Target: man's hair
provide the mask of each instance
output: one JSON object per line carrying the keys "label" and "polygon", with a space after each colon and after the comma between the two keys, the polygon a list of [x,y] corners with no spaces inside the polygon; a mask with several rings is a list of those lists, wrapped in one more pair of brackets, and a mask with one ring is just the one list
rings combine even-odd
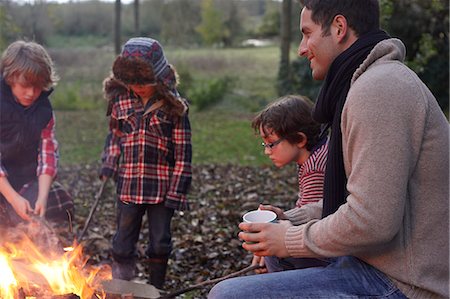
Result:
{"label": "man's hair", "polygon": [[378,0],[300,0],[302,5],[312,12],[312,20],[317,24],[321,25],[324,35],[328,35],[332,21],[336,15],[342,15],[347,19],[348,25],[351,29],[353,29],[358,37],[365,33],[374,30],[379,29],[380,25],[379,20],[380,17],[379,4]]}
{"label": "man's hair", "polygon": [[310,151],[319,142],[320,124],[316,122],[312,119],[311,112],[314,104],[307,97],[294,95],[288,95],[278,99],[274,102],[270,104],[255,117],[252,122],[252,127],[259,136],[261,128],[263,134],[267,136],[274,133],[279,137],[285,139],[292,144],[297,143],[302,141],[302,136],[297,133],[304,133],[307,138],[306,148]]}
{"label": "man's hair", "polygon": [[29,85],[41,88],[47,90],[58,81],[54,68],[52,60],[46,50],[40,45],[34,42],[28,42],[19,40],[9,45],[3,53],[0,63],[0,74],[5,80],[7,84],[19,83],[25,85]]}

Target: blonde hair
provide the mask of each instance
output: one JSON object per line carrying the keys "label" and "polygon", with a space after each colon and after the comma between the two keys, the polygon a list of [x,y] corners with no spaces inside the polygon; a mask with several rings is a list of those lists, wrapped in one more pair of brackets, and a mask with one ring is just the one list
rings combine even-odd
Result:
{"label": "blonde hair", "polygon": [[32,85],[47,90],[51,88],[59,79],[55,72],[53,62],[51,58],[43,46],[34,42],[28,42],[20,40],[9,45],[3,53],[0,63],[0,74],[5,80],[7,84],[20,83],[24,85]]}

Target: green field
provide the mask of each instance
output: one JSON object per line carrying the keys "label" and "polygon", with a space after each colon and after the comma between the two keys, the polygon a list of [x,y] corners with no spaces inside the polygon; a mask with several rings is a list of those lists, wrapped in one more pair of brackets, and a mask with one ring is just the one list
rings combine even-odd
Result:
{"label": "green field", "polygon": [[[250,126],[251,119],[256,112],[277,97],[275,85],[278,68],[279,52],[277,47],[265,48],[217,49],[165,49],[168,60],[176,67],[181,75],[188,73],[193,84],[214,78],[232,77],[232,86],[221,101],[205,110],[197,111],[195,105],[191,106],[190,117],[192,127],[193,164],[210,164],[269,165],[270,161],[264,156],[259,139],[254,134]],[[110,49],[83,49],[52,50],[51,54],[54,58],[61,79],[52,97],[57,119],[57,137],[60,144],[61,165],[99,162],[103,144],[107,131],[107,119],[104,112],[106,103],[102,96],[102,80],[109,72],[114,56]]]}

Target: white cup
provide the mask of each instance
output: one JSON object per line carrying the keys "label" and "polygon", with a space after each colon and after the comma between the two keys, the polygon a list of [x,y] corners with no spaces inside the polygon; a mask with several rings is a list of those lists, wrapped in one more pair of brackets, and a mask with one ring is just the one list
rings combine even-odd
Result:
{"label": "white cup", "polygon": [[252,210],[254,211],[247,212],[243,217],[243,221],[247,223],[264,223],[275,222],[277,216],[274,212],[267,210]]}

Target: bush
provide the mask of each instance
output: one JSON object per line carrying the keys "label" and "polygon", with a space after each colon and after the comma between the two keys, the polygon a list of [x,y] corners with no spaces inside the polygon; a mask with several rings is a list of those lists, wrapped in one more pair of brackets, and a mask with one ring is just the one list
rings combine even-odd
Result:
{"label": "bush", "polygon": [[309,62],[303,58],[298,58],[291,63],[290,68],[291,74],[287,81],[283,81],[287,79],[280,78],[280,73],[278,79],[278,91],[280,96],[287,94],[296,94],[303,95],[309,97],[313,101],[315,101],[319,93],[322,81],[317,81],[313,79],[311,74],[311,70],[309,66]]}
{"label": "bush", "polygon": [[93,82],[89,84],[82,82],[75,82],[71,83],[62,83],[57,85],[54,92],[51,96],[52,107],[57,110],[87,110],[104,109],[106,102],[103,98],[100,84],[96,84]]}
{"label": "bush", "polygon": [[204,81],[199,84],[195,84],[188,92],[188,96],[190,100],[197,109],[198,111],[202,111],[216,103],[220,102],[231,88],[232,78],[225,76],[227,77],[211,79]]}

